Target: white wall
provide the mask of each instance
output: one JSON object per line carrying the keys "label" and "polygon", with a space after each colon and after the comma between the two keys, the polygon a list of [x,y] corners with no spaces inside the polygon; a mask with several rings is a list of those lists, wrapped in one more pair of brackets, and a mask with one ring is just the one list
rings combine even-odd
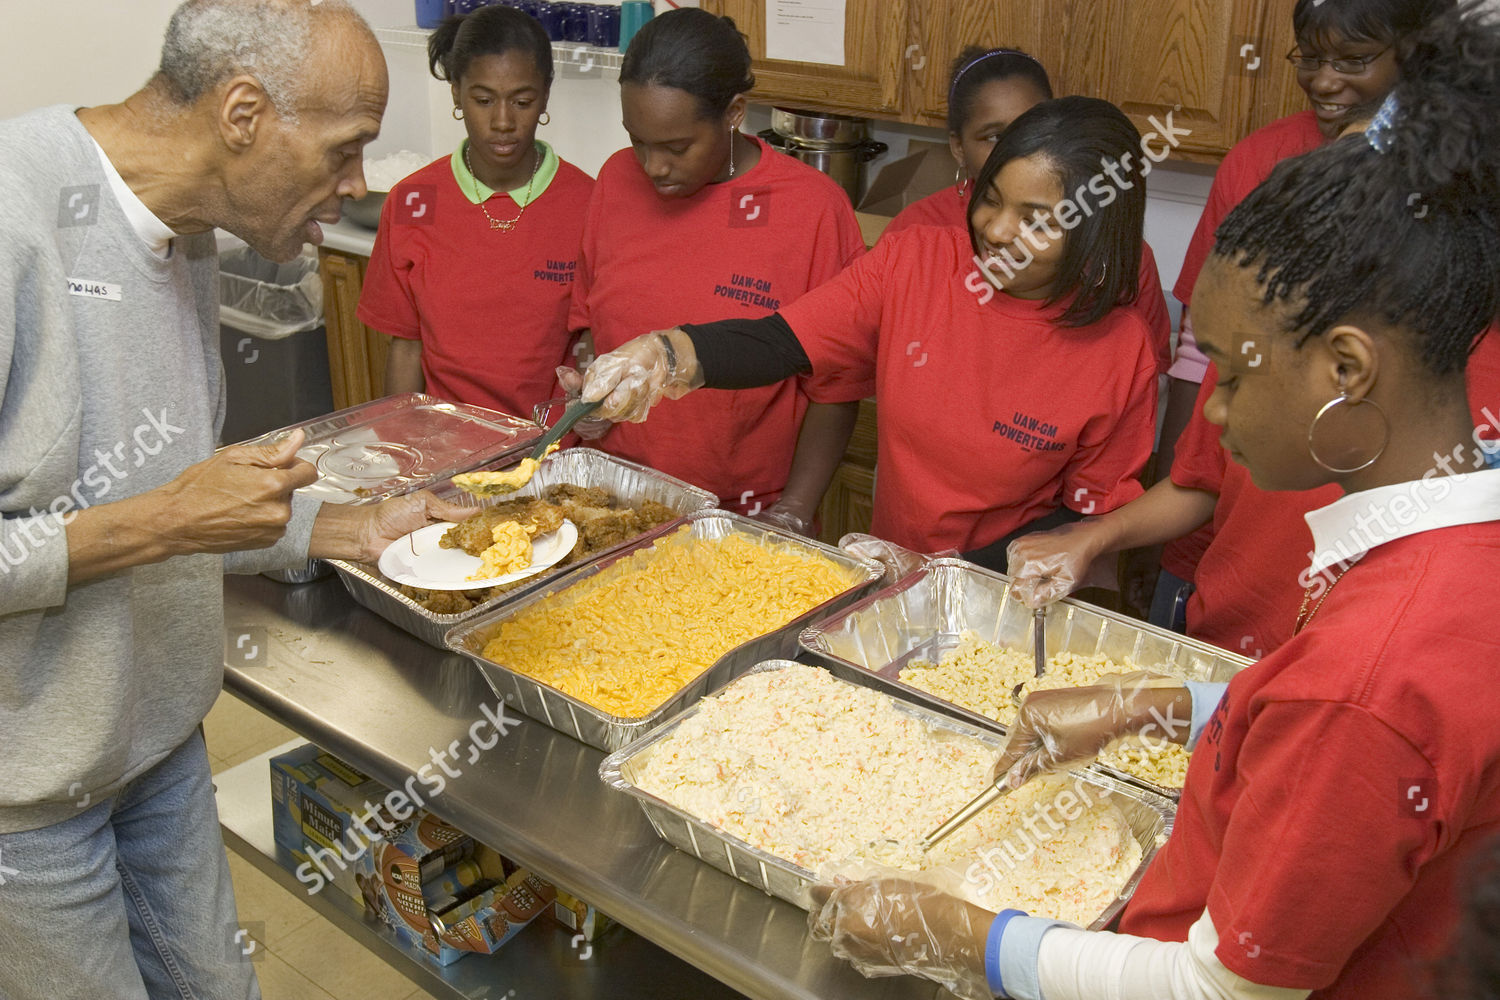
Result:
{"label": "white wall", "polygon": [[164,27],[179,0],[81,0],[29,2],[0,0],[0,23],[0,118],[7,118],[41,106],[67,102],[83,106],[117,101],[138,89],[157,68]]}

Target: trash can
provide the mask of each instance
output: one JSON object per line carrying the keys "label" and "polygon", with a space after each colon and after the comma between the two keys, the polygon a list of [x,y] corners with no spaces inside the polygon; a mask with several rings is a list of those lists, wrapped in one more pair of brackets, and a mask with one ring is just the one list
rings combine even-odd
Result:
{"label": "trash can", "polygon": [[238,442],[331,412],[333,407],[323,310],[323,297],[316,256],[308,253],[280,265],[263,257],[248,247],[239,247],[220,254],[221,348],[228,397],[221,443]]}

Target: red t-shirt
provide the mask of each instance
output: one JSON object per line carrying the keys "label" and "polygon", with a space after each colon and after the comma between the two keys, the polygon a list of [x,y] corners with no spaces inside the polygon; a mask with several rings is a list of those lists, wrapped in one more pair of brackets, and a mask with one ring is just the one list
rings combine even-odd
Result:
{"label": "red t-shirt", "polygon": [[[1256,659],[1283,645],[1290,638],[1305,590],[1299,579],[1311,560],[1312,537],[1303,515],[1335,501],[1343,492],[1333,484],[1304,492],[1267,492],[1255,486],[1246,468],[1232,461],[1220,444],[1220,428],[1204,419],[1203,407],[1217,383],[1217,370],[1210,365],[1191,418],[1178,443],[1170,478],[1176,485],[1217,493],[1212,538],[1196,571],[1197,588],[1187,605],[1187,627],[1189,635]],[[1500,338],[1493,330],[1482,339],[1466,369],[1468,398],[1475,425],[1486,438],[1500,438]]]}
{"label": "red t-shirt", "polygon": [[1155,360],[1138,310],[1122,306],[1087,328],[1064,328],[1056,323],[1066,304],[1049,307],[998,293],[978,274],[966,232],[952,227],[919,227],[878,243],[875,249],[832,281],[781,310],[822,380],[809,394],[817,401],[837,402],[875,395],[878,403],[878,466],[872,533],[917,551],[980,549],[1061,505],[1083,513],[1104,513],[1142,494],[1137,478],[1152,449],[1157,395]]}
{"label": "red t-shirt", "polygon": [[[761,159],[752,169],[683,201],[660,198],[629,149],[615,153],[601,169],[588,212],[569,321],[572,330],[591,329],[597,351],[608,352],[639,335],[680,325],[770,314],[835,275],[864,252],[863,240],[847,196],[828,176],[761,143]],[[738,391],[700,390],[678,400],[663,400],[644,424],[617,423],[595,446],[706,488],[732,506],[751,509],[774,499],[786,482],[807,402],[801,379],[790,379],[769,387]]]}
{"label": "red t-shirt", "polygon": [[[363,324],[388,335],[422,341],[422,366],[428,393],[450,400],[479,405],[530,419],[533,406],[557,395],[555,368],[571,359],[567,312],[585,214],[593,181],[580,169],[560,159],[554,180],[526,208],[519,224],[510,233],[492,230],[480,206],[470,203],[459,187],[446,156],[402,179],[385,200],[356,315]],[[503,195],[489,201],[491,215],[514,219],[517,205]]]}
{"label": "red t-shirt", "polygon": [[1257,187],[1267,179],[1276,165],[1283,160],[1306,153],[1321,146],[1326,140],[1318,127],[1316,114],[1309,110],[1278,119],[1252,133],[1231,148],[1216,171],[1208,198],[1187,250],[1183,265],[1173,291],[1176,298],[1185,306],[1189,306],[1194,287],[1203,266],[1212,250],[1217,229],[1231,211]]}
{"label": "red t-shirt", "polygon": [[[1149,245],[1143,239],[1139,284],[1139,295],[1134,305],[1143,313],[1157,354],[1159,371],[1164,374],[1171,363],[1171,324],[1154,255]],[[955,187],[950,186],[909,205],[894,217],[882,234],[881,240],[915,226],[952,226],[968,233],[967,211],[968,199],[959,195]]]}
{"label": "red t-shirt", "polygon": [[[1308,110],[1279,119],[1250,134],[1228,152],[1215,174],[1210,193],[1191,240],[1173,293],[1184,306],[1189,305],[1193,289],[1213,246],[1216,231],[1232,209],[1267,178],[1280,160],[1307,153],[1326,141],[1318,127],[1315,112]],[[1163,568],[1179,577],[1196,582],[1197,567],[1213,537],[1211,526],[1206,527],[1164,545],[1162,559]]]}
{"label": "red t-shirt", "polygon": [[1180,942],[1206,906],[1220,936],[1216,956],[1234,973],[1262,985],[1313,990],[1318,1000],[1400,1000],[1432,995],[1422,977],[1450,949],[1467,864],[1500,825],[1500,619],[1475,590],[1476,582],[1500,579],[1500,521],[1430,530],[1376,547],[1330,589],[1306,630],[1234,678],[1194,752],[1173,833],[1124,912],[1123,932]]}

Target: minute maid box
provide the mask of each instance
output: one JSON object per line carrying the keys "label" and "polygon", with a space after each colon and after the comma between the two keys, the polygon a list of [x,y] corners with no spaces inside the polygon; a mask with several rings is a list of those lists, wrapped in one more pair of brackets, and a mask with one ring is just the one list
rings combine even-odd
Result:
{"label": "minute maid box", "polygon": [[354,877],[355,862],[372,838],[354,825],[356,818],[373,833],[381,829],[372,816],[390,789],[313,744],[305,744],[270,761],[273,808],[273,833],[276,844],[290,852],[293,872],[316,893],[327,881],[356,901],[363,897]]}

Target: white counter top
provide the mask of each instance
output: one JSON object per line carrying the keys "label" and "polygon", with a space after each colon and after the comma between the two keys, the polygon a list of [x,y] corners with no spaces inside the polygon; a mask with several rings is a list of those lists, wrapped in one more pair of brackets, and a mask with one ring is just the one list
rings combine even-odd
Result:
{"label": "white counter top", "polygon": [[367,257],[371,255],[376,231],[363,227],[345,218],[335,225],[323,225],[324,237],[323,246],[329,249],[341,251]]}

